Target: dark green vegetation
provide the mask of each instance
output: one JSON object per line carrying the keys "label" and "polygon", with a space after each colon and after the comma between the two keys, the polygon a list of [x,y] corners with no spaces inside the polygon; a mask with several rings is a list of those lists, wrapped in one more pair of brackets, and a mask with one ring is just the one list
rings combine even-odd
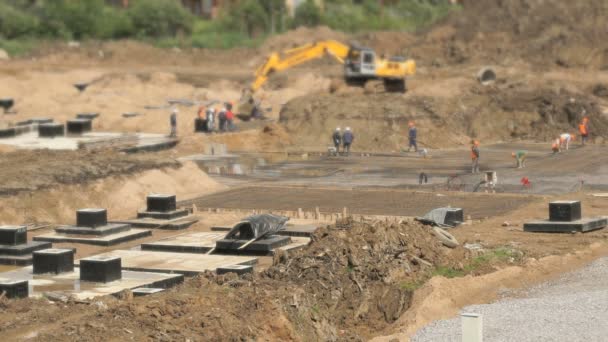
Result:
{"label": "dark green vegetation", "polygon": [[132,38],[152,42],[161,46],[188,46],[210,48],[226,48],[255,45],[268,36],[302,26],[311,27],[325,25],[336,30],[348,32],[357,32],[377,30],[413,30],[429,24],[444,16],[454,7],[446,0],[325,0],[323,8],[318,7],[314,1],[308,0],[297,8],[293,17],[289,16],[284,0],[241,0],[223,10],[215,21],[206,21],[193,16],[175,0],[133,0],[129,9],[121,9],[110,6],[103,0],[0,0],[0,46],[13,54],[24,53],[39,40],[50,40],[117,39]]}

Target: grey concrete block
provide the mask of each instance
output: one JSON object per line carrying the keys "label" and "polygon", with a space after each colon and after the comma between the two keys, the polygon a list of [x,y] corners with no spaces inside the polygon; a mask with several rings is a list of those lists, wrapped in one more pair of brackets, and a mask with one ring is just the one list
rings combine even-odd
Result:
{"label": "grey concrete block", "polygon": [[0,293],[5,293],[6,298],[27,298],[29,295],[29,282],[26,280],[19,280],[15,281],[9,280],[11,281],[0,281]]}
{"label": "grey concrete block", "polygon": [[160,194],[151,194],[147,196],[147,212],[170,212],[176,210],[176,195]]}
{"label": "grey concrete block", "polygon": [[67,132],[68,134],[75,135],[79,135],[92,131],[92,121],[89,119],[71,119],[73,120],[68,120],[66,124]]}
{"label": "grey concrete block", "polygon": [[80,279],[85,281],[106,283],[122,279],[122,272],[121,257],[96,256],[80,259]]}
{"label": "grey concrete block", "polygon": [[15,137],[17,134],[17,132],[15,128],[3,128],[5,129],[0,129],[0,138],[8,138]]}
{"label": "grey concrete block", "polygon": [[77,219],[76,226],[81,227],[98,227],[107,225],[107,210],[98,208],[88,208],[82,209],[77,210]]}
{"label": "grey concrete block", "polygon": [[12,246],[21,244],[25,244],[27,241],[27,230],[26,226],[0,226],[0,245],[10,245]]}
{"label": "grey concrete block", "polygon": [[39,124],[38,129],[39,138],[40,137],[49,137],[64,136],[65,134],[65,128],[64,124],[58,123],[45,123],[43,124]]}
{"label": "grey concrete block", "polygon": [[581,201],[555,201],[549,203],[549,221],[556,221],[569,222],[579,220],[582,218]]}
{"label": "grey concrete block", "polygon": [[14,245],[0,245],[0,255],[11,256],[11,255],[16,256],[26,255],[38,250],[48,249],[52,247],[52,243],[48,242],[43,242],[34,241],[28,242],[22,244]]}
{"label": "grey concrete block", "polygon": [[44,274],[49,273],[58,274],[68,272],[72,272],[74,268],[74,249],[47,249],[33,252],[33,274]]}

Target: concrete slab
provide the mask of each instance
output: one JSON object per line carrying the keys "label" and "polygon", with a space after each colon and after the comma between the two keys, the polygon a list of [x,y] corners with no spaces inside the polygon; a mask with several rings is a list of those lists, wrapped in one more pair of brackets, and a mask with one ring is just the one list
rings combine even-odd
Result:
{"label": "concrete slab", "polygon": [[164,212],[158,211],[145,211],[137,213],[137,218],[149,218],[167,220],[171,220],[188,216],[189,212],[185,209],[179,209],[177,210],[173,210]]}
{"label": "concrete slab", "polygon": [[295,251],[304,248],[309,245],[312,240],[311,238],[307,237],[301,237],[297,236],[295,237],[291,237],[291,241],[292,242],[287,245],[272,250],[272,251],[273,256],[278,250],[288,251],[286,252]]}
{"label": "concrete slab", "polygon": [[[179,273],[189,276],[193,276],[208,271],[215,271],[217,268],[234,265],[253,265],[257,263],[257,258],[253,257],[245,256],[208,255],[202,254],[182,253],[147,251],[125,250],[116,250],[100,255],[103,256],[120,257],[122,261],[122,266],[123,270],[154,272],[161,272]],[[78,259],[75,264],[80,264]]]}
{"label": "concrete slab", "polygon": [[144,272],[122,271],[122,278],[116,281],[105,283],[101,283],[82,281],[79,278],[80,268],[75,268],[73,272],[65,273],[54,275],[47,274],[43,275],[35,275],[31,272],[33,267],[29,266],[24,268],[2,273],[0,273],[0,281],[28,280],[29,284],[29,297],[42,297],[45,292],[58,292],[62,294],[75,297],[78,300],[87,300],[100,296],[116,294],[126,289],[133,289],[143,287],[166,288],[176,285],[183,282],[183,275],[162,273]]}
{"label": "concrete slab", "polygon": [[128,231],[131,229],[131,226],[127,224],[108,224],[103,226],[95,227],[64,226],[57,227],[55,230],[56,233],[67,235],[76,235],[99,236],[106,236],[120,233]]}
{"label": "concrete slab", "polygon": [[565,233],[580,232],[586,232],[603,228],[608,225],[608,219],[606,218],[596,217],[598,218],[582,218],[584,219],[569,222],[561,221],[555,221],[545,220],[529,222],[524,224],[524,231],[529,232]]}
{"label": "concrete slab", "polygon": [[264,254],[272,252],[272,250],[289,244],[291,241],[290,237],[275,235],[271,235],[251,243],[242,249],[238,249],[249,241],[248,240],[226,239],[218,240],[216,243],[216,251],[219,253],[233,253],[237,254],[256,253],[264,253]]}
{"label": "concrete slab", "polygon": [[163,292],[166,290],[162,288],[154,288],[142,287],[144,288],[140,288],[134,289],[132,290],[132,294],[137,297],[140,296],[142,296],[154,294],[158,293]]}
{"label": "concrete slab", "polygon": [[149,218],[144,218],[127,220],[115,221],[110,223],[128,224],[133,227],[140,228],[160,229],[167,230],[178,230],[185,229],[195,223],[199,221],[198,217],[190,215],[191,216],[182,217],[174,219],[168,220]]}
{"label": "concrete slab", "polygon": [[224,238],[225,234],[226,233],[203,232],[199,233],[193,233],[180,235],[154,242],[142,244],[140,249],[148,251],[162,251],[186,253],[206,253],[215,247],[217,241]]}
{"label": "concrete slab", "polygon": [[238,275],[240,275],[253,272],[253,267],[249,265],[235,265],[231,266],[223,267],[217,269],[216,272],[219,275],[229,273],[235,273]]}
{"label": "concrete slab", "polygon": [[[12,146],[19,149],[40,149],[63,150],[77,150],[80,144],[92,144],[99,143],[100,147],[107,147],[110,145],[103,145],[105,141],[111,142],[117,139],[130,136],[122,133],[108,132],[91,132],[76,136],[57,136],[52,139],[39,138],[37,131],[28,132],[12,137],[8,137],[1,140],[1,144]],[[122,149],[128,152],[136,152],[150,150],[161,149],[174,146],[178,143],[176,139],[168,138],[161,134],[138,133],[133,135],[133,146]]]}
{"label": "concrete slab", "polygon": [[131,230],[105,236],[89,236],[67,235],[58,233],[54,233],[36,236],[32,240],[39,241],[43,241],[60,243],[78,243],[102,246],[109,246],[128,241],[137,239],[151,235],[151,231],[144,229],[129,229]]}

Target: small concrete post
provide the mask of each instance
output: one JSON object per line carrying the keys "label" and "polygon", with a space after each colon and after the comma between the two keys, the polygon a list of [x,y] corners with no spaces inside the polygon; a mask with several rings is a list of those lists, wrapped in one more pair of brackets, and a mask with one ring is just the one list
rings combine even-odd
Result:
{"label": "small concrete post", "polygon": [[315,207],[315,219],[320,220],[321,218],[320,210],[319,207]]}
{"label": "small concrete post", "polygon": [[298,208],[298,218],[303,218],[303,212],[302,208]]}
{"label": "small concrete post", "polygon": [[483,338],[482,315],[474,313],[461,313],[462,338],[462,342],[482,342]]}
{"label": "small concrete post", "polygon": [[343,210],[343,218],[346,219],[348,212],[346,207],[344,207]]}

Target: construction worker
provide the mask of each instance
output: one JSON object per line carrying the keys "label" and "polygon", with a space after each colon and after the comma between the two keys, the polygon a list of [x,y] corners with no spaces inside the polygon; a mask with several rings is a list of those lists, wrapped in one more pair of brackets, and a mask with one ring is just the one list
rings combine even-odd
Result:
{"label": "construction worker", "polygon": [[552,144],[552,150],[554,155],[560,152],[561,152],[560,147],[561,143],[559,138],[558,138],[554,140]]}
{"label": "construction worker", "polygon": [[224,131],[226,130],[227,113],[227,109],[224,107],[222,107],[218,114],[219,128],[219,130],[223,132]]}
{"label": "construction worker", "polygon": [[579,132],[581,135],[581,142],[583,146],[585,145],[588,139],[589,132],[588,127],[588,119],[585,115],[579,125]]}
{"label": "construction worker", "polygon": [[177,133],[177,118],[178,110],[177,108],[173,108],[170,117],[170,126],[171,128],[170,137],[176,137]]}
{"label": "construction worker", "polygon": [[523,150],[519,150],[517,151],[512,153],[512,157],[516,159],[517,163],[517,168],[520,169],[525,167],[525,161],[527,157],[528,152]]}
{"label": "construction worker", "polygon": [[233,105],[232,102],[228,102],[230,103],[226,103],[226,116],[227,130],[230,131],[234,130],[235,126],[234,125],[234,112],[233,114],[232,109]]}
{"label": "construction worker", "polygon": [[350,152],[350,148],[354,140],[354,136],[350,128],[351,127],[346,127],[345,131],[342,137],[343,147],[343,152],[348,156]]}
{"label": "construction worker", "polygon": [[409,141],[408,152],[410,151],[413,146],[414,148],[414,152],[417,152],[417,145],[416,141],[417,137],[417,130],[413,121],[408,122],[409,130]]}
{"label": "construction worker", "polygon": [[568,133],[564,133],[560,135],[560,151],[566,149],[564,150],[569,150],[569,144],[573,139],[574,141],[574,136]]}
{"label": "construction worker", "polygon": [[332,136],[332,140],[334,144],[335,150],[336,155],[340,154],[339,153],[340,146],[342,142],[341,128],[339,127],[337,127],[334,132]]}
{"label": "construction worker", "polygon": [[471,149],[472,169],[472,173],[475,174],[480,172],[479,169],[479,159],[480,157],[479,142],[474,140],[471,143]]}
{"label": "construction worker", "polygon": [[205,113],[206,117],[207,125],[207,131],[209,132],[213,132],[215,128],[215,109],[212,107],[208,107],[210,108],[207,108]]}

